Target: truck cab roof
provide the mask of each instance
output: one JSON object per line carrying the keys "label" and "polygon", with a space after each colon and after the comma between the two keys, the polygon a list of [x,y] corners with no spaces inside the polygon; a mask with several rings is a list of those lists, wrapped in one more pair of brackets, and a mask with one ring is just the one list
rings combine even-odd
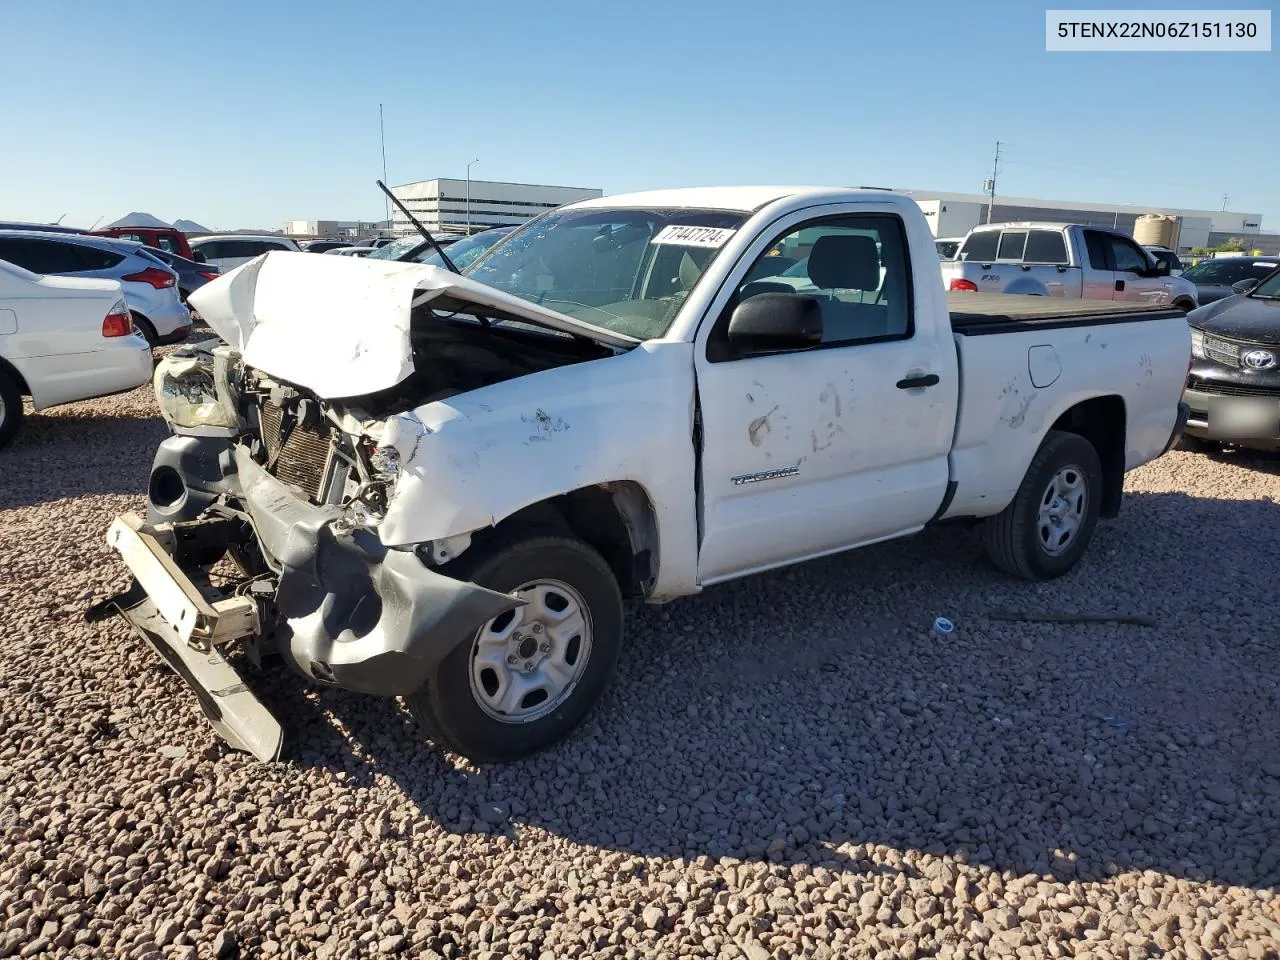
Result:
{"label": "truck cab roof", "polygon": [[748,186],[714,186],[647,191],[593,198],[567,205],[568,209],[633,208],[668,208],[712,209],[748,213],[752,213],[780,200],[792,199],[810,206],[815,199],[829,198],[834,202],[864,199],[882,202],[888,200],[915,203],[904,195],[873,188],[853,188],[825,186]]}

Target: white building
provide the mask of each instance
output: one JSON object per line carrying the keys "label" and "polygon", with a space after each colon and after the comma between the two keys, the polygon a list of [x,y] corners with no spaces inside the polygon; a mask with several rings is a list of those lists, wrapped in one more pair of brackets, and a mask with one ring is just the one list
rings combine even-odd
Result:
{"label": "white building", "polygon": [[[1132,234],[1137,217],[1146,214],[1164,214],[1182,218],[1178,244],[1181,252],[1217,243],[1229,237],[1244,237],[1261,234],[1262,215],[1257,213],[1154,207],[1142,205],[1077,202],[1001,196],[996,194],[991,222],[1030,221],[1050,221],[1080,223],[1117,228]],[[974,226],[987,222],[988,199],[985,195],[941,192],[924,190],[901,190],[914,199],[922,209],[936,237],[962,237]]]}
{"label": "white building", "polygon": [[[438,178],[400,185],[392,188],[393,193],[427,229],[434,233],[471,233],[497,226],[515,226],[564,204],[603,196],[602,189]],[[392,206],[392,234],[398,236],[415,233],[413,226],[400,210]]]}
{"label": "white building", "polygon": [[304,237],[347,238],[353,239],[377,236],[387,227],[387,221],[295,220],[285,220],[282,225],[284,234],[291,236]]}

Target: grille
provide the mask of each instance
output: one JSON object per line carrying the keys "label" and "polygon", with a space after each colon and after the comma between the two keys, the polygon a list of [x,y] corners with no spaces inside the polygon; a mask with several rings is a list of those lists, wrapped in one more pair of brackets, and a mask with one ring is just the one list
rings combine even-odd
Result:
{"label": "grille", "polygon": [[261,405],[260,414],[263,440],[269,457],[275,460],[274,475],[284,483],[297,487],[314,502],[320,502],[323,495],[331,449],[330,432],[323,426],[303,426],[296,423],[281,446],[280,434],[283,415],[280,407],[268,402]]}
{"label": "grille", "polygon": [[1240,368],[1240,349],[1237,344],[1206,335],[1204,339],[1204,350],[1207,357],[1220,363],[1237,368]]}
{"label": "grille", "polygon": [[1191,375],[1188,379],[1187,387],[1191,390],[1217,395],[1249,397],[1280,398],[1280,388],[1247,386],[1208,380]]}

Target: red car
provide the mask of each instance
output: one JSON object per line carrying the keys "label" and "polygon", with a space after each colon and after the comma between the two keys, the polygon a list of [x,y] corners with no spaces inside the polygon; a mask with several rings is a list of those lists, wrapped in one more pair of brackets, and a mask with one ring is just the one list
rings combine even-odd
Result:
{"label": "red car", "polygon": [[148,246],[172,253],[190,260],[194,260],[193,252],[184,233],[172,227],[157,228],[147,227],[113,227],[91,231],[93,235],[113,237],[140,242]]}

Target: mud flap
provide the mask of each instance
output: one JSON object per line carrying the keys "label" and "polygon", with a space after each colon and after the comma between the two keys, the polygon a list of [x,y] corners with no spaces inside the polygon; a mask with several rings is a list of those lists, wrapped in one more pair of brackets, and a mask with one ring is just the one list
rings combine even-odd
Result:
{"label": "mud flap", "polygon": [[86,611],[85,620],[96,623],[117,612],[190,687],[210,724],[232,747],[248,752],[264,762],[278,759],[283,745],[283,730],[278,720],[253,693],[235,668],[224,659],[216,646],[205,652],[197,651],[184,641],[178,631],[161,616],[155,604],[136,581],[128,592],[97,604]]}

